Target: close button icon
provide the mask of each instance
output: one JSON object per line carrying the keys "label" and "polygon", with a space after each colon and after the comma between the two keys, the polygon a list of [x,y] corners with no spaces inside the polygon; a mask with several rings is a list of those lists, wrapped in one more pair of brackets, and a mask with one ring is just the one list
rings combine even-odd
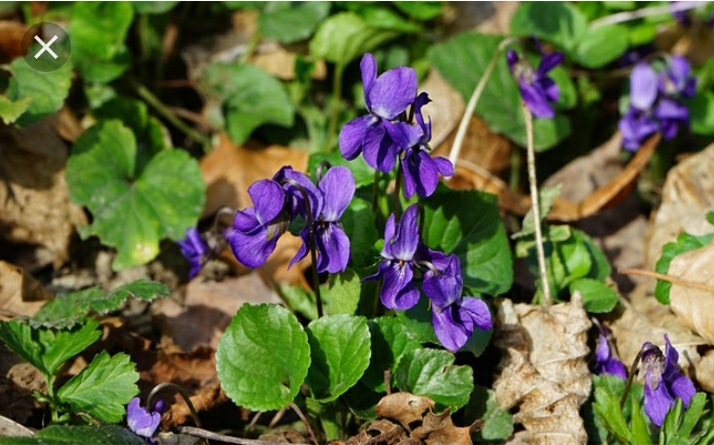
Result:
{"label": "close button icon", "polygon": [[22,44],[22,49],[25,60],[29,66],[38,71],[47,72],[53,71],[63,66],[69,58],[71,47],[71,43],[68,35],[61,26],[49,22],[43,22],[29,28],[23,37]]}

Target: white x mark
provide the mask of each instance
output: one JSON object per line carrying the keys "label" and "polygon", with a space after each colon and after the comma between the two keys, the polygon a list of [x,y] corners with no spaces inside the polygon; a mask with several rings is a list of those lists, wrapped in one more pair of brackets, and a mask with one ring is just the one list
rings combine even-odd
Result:
{"label": "white x mark", "polygon": [[51,40],[46,44],[44,42],[41,38],[36,35],[35,35],[34,39],[39,42],[42,47],[42,49],[33,57],[37,60],[41,54],[46,51],[55,59],[59,58],[58,57],[57,54],[53,52],[50,46],[54,41],[58,39],[58,36],[53,36]]}

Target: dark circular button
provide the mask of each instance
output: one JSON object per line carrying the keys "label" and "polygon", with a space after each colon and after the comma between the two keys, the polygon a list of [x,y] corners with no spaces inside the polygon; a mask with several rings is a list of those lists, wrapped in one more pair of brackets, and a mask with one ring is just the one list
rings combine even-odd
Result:
{"label": "dark circular button", "polygon": [[64,65],[69,58],[71,50],[71,45],[69,37],[63,28],[51,22],[42,22],[29,28],[23,37],[22,44],[22,50],[25,55],[24,59],[33,69],[44,72],[49,72],[58,69]]}

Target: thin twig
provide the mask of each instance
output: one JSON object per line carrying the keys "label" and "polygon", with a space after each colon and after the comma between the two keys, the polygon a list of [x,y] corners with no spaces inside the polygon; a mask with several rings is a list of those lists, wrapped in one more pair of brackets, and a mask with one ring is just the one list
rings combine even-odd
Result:
{"label": "thin twig", "polygon": [[489,80],[504,49],[510,44],[518,40],[512,38],[507,38],[498,45],[497,49],[479,82],[475,88],[468,102],[451,148],[449,156],[452,165],[455,165],[460,153],[463,143],[471,118],[488,81]]}
{"label": "thin twig", "polygon": [[149,104],[156,109],[156,111],[179,130],[195,141],[201,143],[206,147],[210,147],[211,142],[209,137],[203,135],[187,125],[180,119],[150,91],[146,87],[136,82],[134,86],[138,95]]}
{"label": "thin twig", "polygon": [[617,13],[594,20],[588,25],[591,29],[614,24],[621,23],[655,15],[668,14],[693,9],[710,2],[704,1],[698,2],[684,2],[648,7],[637,10]]}
{"label": "thin twig", "polygon": [[539,270],[543,292],[543,307],[549,307],[552,303],[545,260],[540,213],[539,196],[537,183],[533,134],[533,117],[525,102],[521,101],[521,106],[525,118],[525,122],[527,141],[527,160],[528,174],[533,212],[537,255]]}
{"label": "thin twig", "polygon": [[[179,433],[193,436],[220,442],[241,445],[286,445],[281,442],[265,441],[261,440],[240,438],[231,436],[223,435],[199,428],[187,426],[179,426],[177,429]],[[309,445],[307,444],[294,444],[297,445]]]}
{"label": "thin twig", "polygon": [[653,278],[671,283],[677,285],[693,288],[714,294],[714,286],[699,282],[695,282],[672,276],[658,273],[650,271],[632,268],[619,268],[618,273],[625,275],[635,275]]}
{"label": "thin twig", "polygon": [[627,381],[622,396],[620,400],[620,408],[623,408],[627,398],[634,377],[638,372],[637,367],[639,364],[642,354],[642,349],[637,354],[631,366]]}
{"label": "thin twig", "polygon": [[309,423],[307,419],[300,409],[295,403],[291,403],[289,406],[294,410],[306,427],[309,435],[310,435],[311,439],[315,445],[319,445],[319,443],[312,428]]}

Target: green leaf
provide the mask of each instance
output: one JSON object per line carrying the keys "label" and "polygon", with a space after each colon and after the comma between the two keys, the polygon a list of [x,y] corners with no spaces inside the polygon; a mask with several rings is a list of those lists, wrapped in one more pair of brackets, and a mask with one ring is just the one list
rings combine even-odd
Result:
{"label": "green leaf", "polygon": [[280,285],[279,289],[281,296],[292,310],[302,315],[309,320],[313,320],[317,319],[316,297],[314,293],[308,291],[299,285]]}
{"label": "green leaf", "polygon": [[397,8],[411,17],[424,21],[434,18],[440,15],[442,11],[442,2],[438,1],[396,1],[391,3]]}
{"label": "green leaf", "polygon": [[292,402],[306,378],[310,364],[310,348],[307,335],[295,316],[283,307],[270,304],[253,305],[243,304],[221,338],[216,351],[216,366],[221,385],[229,398],[239,405],[255,411],[266,411],[284,408]]}
{"label": "green leaf", "polygon": [[[709,245],[714,237],[714,233],[696,236],[686,233],[681,233],[677,238],[676,242],[670,242],[665,244],[662,249],[662,253],[655,266],[655,272],[662,274],[667,274],[672,260],[679,255]],[[670,304],[669,294],[671,287],[671,283],[661,280],[657,280],[655,291],[655,296],[658,301],[663,304]]]}
{"label": "green leaf", "polygon": [[20,357],[38,369],[47,377],[52,376],[65,361],[81,352],[94,342],[101,336],[101,332],[97,329],[99,323],[91,319],[82,327],[73,331],[61,331],[56,334],[47,329],[37,329],[16,320],[6,322],[0,322],[0,338],[6,346]]}
{"label": "green leaf", "polygon": [[689,407],[687,409],[677,432],[677,435],[683,438],[689,438],[697,424],[705,413],[705,409],[707,401],[707,394],[699,391],[690,401]]}
{"label": "green leaf", "polygon": [[202,211],[205,198],[205,185],[197,162],[182,150],[164,150],[151,159],[138,177],[134,174],[137,161],[137,148],[133,133],[118,121],[113,120],[100,123],[85,131],[75,144],[67,164],[66,177],[71,198],[75,203],[87,206],[94,218],[92,224],[80,230],[83,237],[98,235],[105,245],[117,248],[118,254],[112,266],[116,270],[146,263],[156,257],[159,251],[159,241],[166,237],[175,240],[183,238],[187,229],[195,226]]}
{"label": "green leaf", "polygon": [[334,166],[341,165],[349,168],[355,180],[356,189],[373,183],[375,178],[375,170],[370,167],[365,161],[363,156],[360,156],[351,161],[344,159],[339,151],[333,151],[328,153],[322,152],[312,153],[308,159],[308,172],[316,172],[321,162],[325,161]]}
{"label": "green leaf", "polygon": [[[538,191],[539,197],[539,206],[541,223],[545,219],[555,199],[559,196],[562,183],[551,187],[543,187]],[[533,211],[533,207],[531,207],[523,220],[522,229],[510,237],[514,239],[520,238],[535,233],[535,225]]]}
{"label": "green leaf", "polygon": [[274,124],[288,127],[294,124],[294,108],[282,84],[275,78],[265,71],[255,66],[236,63],[214,63],[205,67],[199,80],[201,91],[210,97],[220,98],[223,102],[226,130],[233,141],[238,144],[245,142],[254,130],[263,124]]}
{"label": "green leaf", "polygon": [[71,39],[72,47],[72,59],[77,65],[85,80],[100,82],[109,82],[122,74],[130,66],[130,56],[124,42],[129,28],[133,20],[134,10],[130,2],[76,2],[70,12],[70,27],[68,31]]}
{"label": "green leaf", "polygon": [[407,391],[417,395],[429,397],[442,407],[451,407],[452,413],[468,403],[469,397],[474,387],[473,382],[473,371],[471,367],[454,365],[454,355],[446,351],[433,349],[420,349],[406,352],[399,362],[395,374],[397,386],[403,391]]}
{"label": "green leaf", "polygon": [[80,322],[92,312],[102,315],[118,309],[129,296],[148,302],[159,296],[168,296],[170,292],[166,286],[158,282],[143,280],[139,280],[124,285],[105,293],[101,288],[95,287],[72,293],[60,295],[46,304],[38,311],[29,323],[34,326],[49,326],[55,328],[68,328]]}
{"label": "green leaf", "polygon": [[308,38],[313,32],[319,23],[327,17],[330,7],[330,2],[270,2],[262,7],[258,20],[258,26],[261,34],[270,39],[275,39],[282,43],[291,43]]}
{"label": "green leaf", "polygon": [[692,99],[685,101],[690,113],[691,129],[693,133],[701,135],[710,135],[714,134],[714,92],[710,91],[703,91],[696,94]]}
{"label": "green leaf", "polygon": [[432,321],[432,313],[428,299],[424,298],[420,298],[416,305],[410,309],[405,311],[397,311],[397,318],[403,327],[403,330],[409,338],[416,342],[423,344],[429,343],[436,344],[440,344],[438,339],[434,331]]}
{"label": "green leaf", "polygon": [[369,321],[369,328],[371,336],[371,360],[368,368],[361,380],[363,384],[372,390],[378,392],[385,391],[384,373],[388,370],[392,370],[406,352],[412,351],[421,348],[420,343],[412,339],[408,334],[400,320],[394,317],[384,316]]}
{"label": "green leaf", "polygon": [[576,50],[573,55],[576,61],[588,68],[600,68],[615,60],[623,54],[628,49],[628,36],[626,27],[618,24],[611,25],[594,28],[588,28],[582,36]]}
{"label": "green leaf", "polygon": [[357,383],[369,365],[371,353],[370,348],[370,334],[366,319],[362,317],[345,315],[333,315],[323,317],[310,323],[307,329],[310,345],[312,362],[307,377],[307,381],[313,395],[317,400],[323,403],[333,401]]}
{"label": "green leaf", "polygon": [[509,244],[500,215],[496,195],[477,191],[455,191],[440,187],[432,196],[424,200],[425,216],[422,237],[428,247],[442,251],[448,254],[456,254],[461,262],[465,292],[468,296],[480,293],[499,295],[509,290],[513,280],[513,266]]}
{"label": "green leaf", "polygon": [[[503,37],[468,32],[461,34],[445,42],[433,46],[429,52],[429,60],[455,89],[460,92],[466,102],[470,97],[475,87],[483,76]],[[509,70],[504,56],[501,55],[477,105],[476,111],[486,122],[491,130],[503,134],[521,146],[526,146],[525,124],[518,87]],[[569,135],[571,131],[569,120],[563,114],[556,114],[553,119],[534,119],[534,144],[536,150],[542,151],[552,147]],[[558,84],[565,91],[569,86]],[[561,76],[554,81],[562,81],[565,79]]]}
{"label": "green leaf", "polygon": [[135,12],[141,14],[162,14],[167,12],[174,8],[179,2],[177,1],[132,1],[131,4]]}
{"label": "green leaf", "polygon": [[25,126],[36,122],[60,109],[68,95],[72,77],[72,66],[69,60],[61,67],[53,71],[43,72],[30,67],[23,58],[19,57],[13,60],[8,67],[12,75],[9,82],[7,93],[7,98],[11,101],[16,103],[16,107],[24,103],[28,104],[26,110],[15,121],[18,126]]}
{"label": "green leaf", "polygon": [[375,263],[379,257],[379,253],[374,246],[379,237],[375,225],[375,213],[368,202],[359,198],[353,198],[340,220],[346,233],[350,240],[350,244],[351,264],[355,267],[364,267]]}
{"label": "green leaf", "polygon": [[170,140],[168,133],[159,120],[152,116],[149,116],[147,107],[144,102],[123,97],[117,97],[106,102],[94,111],[95,117],[99,120],[106,120],[117,119],[132,130],[137,140],[137,147],[136,162],[133,175],[138,176],[145,167],[149,160],[161,151],[170,148]]}
{"label": "green leaf", "polygon": [[343,12],[334,15],[323,21],[310,42],[310,54],[317,59],[323,59],[343,66],[358,57],[372,50],[379,45],[397,36],[398,32],[374,28],[367,23],[357,14],[350,12]]}
{"label": "green leaf", "polygon": [[632,433],[632,443],[635,443],[639,445],[651,445],[652,442],[647,425],[645,421],[644,408],[639,401],[632,399],[631,402],[631,416],[630,429]]}
{"label": "green leaf", "polygon": [[592,405],[594,410],[609,431],[622,443],[632,443],[632,436],[622,412],[620,408],[619,401],[616,395],[612,393],[604,386],[595,386],[595,403]]}
{"label": "green leaf", "polygon": [[490,342],[493,333],[493,329],[483,330],[475,329],[472,335],[465,344],[459,351],[467,351],[472,353],[475,357],[479,357],[484,351]]}
{"label": "green leaf", "polygon": [[569,290],[571,294],[577,291],[581,292],[583,299],[583,305],[585,310],[589,313],[608,313],[613,310],[619,301],[619,295],[611,288],[601,281],[587,278],[580,278],[570,283]]}
{"label": "green leaf", "polygon": [[587,31],[587,18],[573,5],[566,2],[522,2],[511,19],[510,28],[512,35],[527,37],[535,36],[541,39],[551,42],[568,51],[573,51]]}
{"label": "green leaf", "polygon": [[53,425],[44,428],[31,437],[0,437],[0,445],[74,445],[81,444],[104,445],[146,445],[146,441],[125,428],[115,425],[85,426]]}
{"label": "green leaf", "polygon": [[325,306],[325,312],[331,315],[344,314],[352,315],[356,313],[359,304],[361,289],[360,278],[353,269],[348,268],[343,273],[330,274],[329,285],[327,289],[327,293],[323,295]]}
{"label": "green leaf", "polygon": [[403,16],[389,8],[384,2],[382,5],[378,4],[365,7],[360,9],[359,13],[364,20],[372,27],[384,30],[389,30],[407,33],[415,33],[421,31],[421,26],[403,17]]}
{"label": "green leaf", "polygon": [[136,383],[139,379],[139,375],[135,370],[135,366],[127,354],[121,353],[110,356],[105,350],[96,355],[90,364],[61,387],[57,393],[58,398],[65,403],[69,403],[75,412],[87,412],[92,416],[105,422],[114,423],[121,421],[126,412],[125,406],[139,391]]}
{"label": "green leaf", "polygon": [[590,278],[602,281],[609,277],[612,271],[609,261],[601,249],[596,246],[594,242],[586,233],[576,229],[572,231],[574,239],[584,244],[589,253],[591,262],[591,267],[586,278]]}
{"label": "green leaf", "polygon": [[10,100],[4,96],[0,96],[0,119],[6,124],[12,124],[27,110],[32,101],[33,98],[27,97],[14,101]]}
{"label": "green leaf", "polygon": [[480,443],[486,441],[501,441],[510,437],[514,429],[512,416],[509,411],[501,408],[495,400],[495,392],[491,389],[482,386],[476,385],[465,408],[465,418],[467,422],[472,422],[480,418],[483,422],[483,428],[474,434],[474,439],[475,443]]}

